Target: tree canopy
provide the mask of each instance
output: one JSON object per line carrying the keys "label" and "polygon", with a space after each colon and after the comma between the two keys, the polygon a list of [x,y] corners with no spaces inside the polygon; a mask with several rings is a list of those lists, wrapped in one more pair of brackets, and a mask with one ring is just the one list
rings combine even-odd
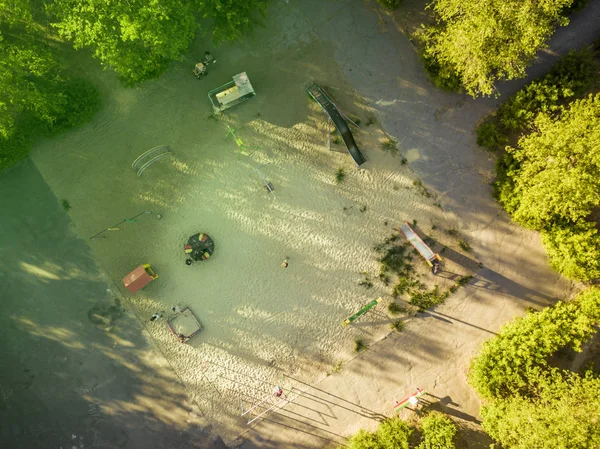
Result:
{"label": "tree canopy", "polygon": [[75,48],[91,48],[95,56],[104,64],[111,67],[128,83],[135,83],[154,77],[163,72],[171,61],[180,59],[191,43],[198,29],[198,18],[202,16],[213,20],[212,35],[215,41],[233,40],[238,39],[251,30],[257,19],[257,14],[263,14],[267,0],[130,0],[126,2],[110,0],[55,0],[46,7],[54,19],[53,25],[62,37],[73,42]]}
{"label": "tree canopy", "polygon": [[[600,322],[600,289],[591,288],[579,294],[572,302],[562,302],[538,312],[533,312],[506,325],[497,336],[485,342],[480,352],[472,362],[468,380],[485,402],[482,411],[484,429],[507,449],[524,449],[549,447],[567,449],[585,449],[600,446],[600,379],[591,371],[586,371],[583,375],[554,367],[550,363],[551,357],[567,345],[579,352],[583,344],[598,331],[597,326]],[[547,445],[547,441],[552,441],[552,446]]]}
{"label": "tree canopy", "polygon": [[545,44],[558,25],[566,25],[568,21],[563,15],[564,10],[572,4],[574,0],[487,0],[481,1],[437,0],[432,4],[437,21],[437,25],[426,30],[424,34],[426,58],[435,60],[444,70],[458,74],[465,89],[471,96],[490,95],[495,91],[495,81],[525,77],[526,67]]}

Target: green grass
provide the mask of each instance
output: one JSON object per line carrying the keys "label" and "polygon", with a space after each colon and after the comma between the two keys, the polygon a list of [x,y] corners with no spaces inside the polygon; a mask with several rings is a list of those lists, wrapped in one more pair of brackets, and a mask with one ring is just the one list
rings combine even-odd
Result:
{"label": "green grass", "polygon": [[366,125],[369,126],[373,125],[377,123],[377,121],[376,117],[371,115],[367,119]]}
{"label": "green grass", "polygon": [[395,302],[391,302],[388,306],[388,312],[393,315],[398,315],[406,312],[406,309]]}
{"label": "green grass", "polygon": [[354,349],[356,353],[359,353],[367,349],[368,347],[367,343],[364,340],[360,339],[356,339],[355,341],[355,345]]}
{"label": "green grass", "polygon": [[431,290],[418,291],[411,293],[410,303],[418,307],[420,311],[425,311],[438,305],[442,304],[449,295],[449,291],[442,292],[436,284]]}
{"label": "green grass", "polygon": [[340,184],[345,178],[345,172],[343,168],[338,168],[335,174],[335,180],[336,184]]}
{"label": "green grass", "polygon": [[456,282],[457,285],[461,287],[467,285],[473,278],[472,274],[467,276],[463,276],[459,278]]}
{"label": "green grass", "polygon": [[404,329],[405,325],[406,324],[402,321],[403,320],[397,319],[390,324],[390,328],[398,332],[400,332]]}
{"label": "green grass", "polygon": [[62,201],[61,199],[61,204],[64,210],[67,212],[71,209],[71,206],[69,201],[65,199],[63,199]]}
{"label": "green grass", "polygon": [[430,198],[432,195],[430,191],[425,187],[420,179],[418,179],[413,181],[413,185],[416,189],[418,193],[427,198]]}
{"label": "green grass", "polygon": [[343,367],[343,361],[339,360],[341,361],[336,362],[329,371],[326,372],[326,375],[329,376],[333,374],[335,374],[341,371]]}
{"label": "green grass", "polygon": [[463,238],[461,239],[460,239],[458,243],[460,248],[465,251],[468,252],[472,251],[472,248],[470,244]]}
{"label": "green grass", "polygon": [[397,145],[397,141],[394,140],[390,138],[388,138],[381,142],[381,149],[386,152],[388,152],[394,156],[398,153]]}

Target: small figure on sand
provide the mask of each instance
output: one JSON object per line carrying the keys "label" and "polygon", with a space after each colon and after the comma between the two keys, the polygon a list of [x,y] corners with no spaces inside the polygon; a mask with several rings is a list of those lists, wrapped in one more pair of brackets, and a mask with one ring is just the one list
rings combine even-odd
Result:
{"label": "small figure on sand", "polygon": [[289,257],[286,256],[284,260],[281,265],[283,268],[287,268],[289,264]]}
{"label": "small figure on sand", "polygon": [[150,319],[150,321],[154,321],[162,317],[162,314],[160,313],[155,313],[155,315],[154,313]]}
{"label": "small figure on sand", "polygon": [[180,343],[186,343],[189,338],[190,337],[188,337],[181,333],[178,334],[178,339]]}
{"label": "small figure on sand", "polygon": [[181,313],[182,310],[181,309],[178,305],[174,305],[172,308],[172,311],[176,313]]}
{"label": "small figure on sand", "polygon": [[187,258],[185,261],[186,265],[190,266],[191,265],[192,265],[194,261],[193,260],[192,258]]}
{"label": "small figure on sand", "polygon": [[282,387],[278,386],[277,385],[274,389],[274,396],[276,397],[280,397],[282,396],[284,392]]}

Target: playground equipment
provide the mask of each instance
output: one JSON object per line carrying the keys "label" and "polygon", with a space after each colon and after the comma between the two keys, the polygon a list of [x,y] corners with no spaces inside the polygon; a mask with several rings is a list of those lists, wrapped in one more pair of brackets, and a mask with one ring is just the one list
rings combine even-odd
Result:
{"label": "playground equipment", "polygon": [[366,313],[369,310],[378,304],[383,300],[380,296],[366,305],[353,315],[346,319],[341,325],[346,326],[357,319],[359,317]]}
{"label": "playground equipment", "polygon": [[184,251],[188,257],[194,261],[203,261],[209,259],[214,252],[214,242],[211,237],[204,233],[197,233],[191,236],[190,236],[186,244],[184,244]]}
{"label": "playground equipment", "polygon": [[228,131],[224,139],[227,139],[230,135],[233,137],[236,144],[238,148],[239,153],[248,156],[252,155],[253,152],[248,151],[252,148],[247,146],[246,146],[241,138],[237,137],[237,136],[234,129],[229,125],[227,125]]}
{"label": "playground equipment", "polygon": [[395,404],[394,409],[394,413],[397,414],[403,409],[410,405],[415,406],[419,403],[419,398],[425,394],[424,389],[417,388],[417,391],[410,396]]}
{"label": "playground equipment", "polygon": [[282,376],[279,385],[275,385],[270,393],[250,406],[250,408],[245,409],[242,401],[240,401],[241,409],[241,416],[247,417],[247,424],[249,425],[269,412],[281,408],[285,405],[292,402],[295,398],[292,398],[290,394],[293,389],[287,381],[288,385],[284,387],[285,376]]}
{"label": "playground equipment", "polygon": [[209,92],[208,96],[213,108],[214,113],[217,114],[236,105],[246,101],[254,97],[256,94],[245,71],[233,76],[233,81],[223,85]]}
{"label": "playground equipment", "polygon": [[159,277],[153,270],[150,264],[144,264],[139,266],[123,278],[122,281],[126,289],[132,294],[134,294],[145,286]]}
{"label": "playground equipment", "polygon": [[173,153],[167,145],[159,145],[145,152],[138,157],[132,164],[132,168],[136,171],[138,176],[141,176],[144,170],[161,158],[165,156],[173,154]]}
{"label": "playground equipment", "polygon": [[180,312],[168,320],[167,319],[167,324],[172,333],[178,338],[180,342],[185,343],[198,334],[204,329],[200,321],[189,307],[184,307]]}
{"label": "playground equipment", "polygon": [[425,244],[407,222],[400,226],[399,230],[404,234],[407,239],[426,261],[431,268],[433,275],[437,274],[441,268],[442,260],[440,256],[432,251],[427,244]]}
{"label": "playground equipment", "polygon": [[[127,222],[134,223],[136,222],[136,218],[142,215],[149,214],[153,213],[150,211],[145,211],[131,218],[127,218],[118,223],[117,224],[103,230],[91,237],[90,238],[90,239],[101,238],[106,238],[106,236],[101,234],[103,234],[108,231],[118,231],[120,230],[119,226],[122,224]],[[157,218],[161,218],[161,214],[157,214]]]}
{"label": "playground equipment", "polygon": [[335,103],[320,85],[313,80],[305,88],[309,94],[321,107],[328,116],[328,124],[332,121],[343,140],[348,152],[352,157],[359,168],[366,160],[360,151],[354,140],[353,136],[344,118],[344,116]]}
{"label": "playground equipment", "polygon": [[256,168],[252,171],[255,171],[261,179],[263,183],[263,186],[268,194],[272,195],[273,199],[276,199],[274,192],[275,189],[272,183],[265,178],[265,177],[259,169],[260,168]]}

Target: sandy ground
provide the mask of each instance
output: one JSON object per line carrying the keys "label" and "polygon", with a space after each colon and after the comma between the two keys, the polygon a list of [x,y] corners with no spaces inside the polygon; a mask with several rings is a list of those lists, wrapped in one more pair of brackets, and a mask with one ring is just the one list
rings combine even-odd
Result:
{"label": "sandy ground", "polygon": [[[212,51],[218,60],[207,78],[197,81],[190,72],[207,45],[199,39],[194,51],[160,79],[134,89],[123,89],[114,77],[81,57],[82,69],[94,75],[105,96],[105,106],[91,124],[37,146],[31,158],[56,197],[71,204],[69,215],[79,236],[85,239],[145,210],[153,212],[87,243],[114,284],[140,263],[151,263],[161,277],[134,296],[120,290],[178,380],[185,385],[205,426],[231,444],[265,447],[323,447],[323,441],[338,443],[357,428],[372,426],[389,411],[392,398],[398,399],[417,382],[451,409],[443,410],[473,423],[479,403],[466,384],[464,373],[470,354],[502,324],[531,305],[538,308],[568,294],[572,286],[548,269],[537,236],[512,226],[488,195],[493,163],[475,148],[472,127],[495,103],[473,102],[460,95],[440,93],[429,85],[409,44],[387,16],[358,1],[274,2],[265,29],[258,29],[254,39]],[[391,234],[391,227],[405,220],[417,220],[421,232],[450,247],[447,253],[449,275],[476,272],[476,283],[460,291],[435,313],[412,320],[403,334],[389,334],[388,298],[355,325],[343,329],[340,322],[372,299],[387,292],[379,284],[369,290],[358,285],[364,270],[376,275],[378,268],[372,247]],[[361,118],[361,129],[354,134],[368,162],[358,171],[347,153],[327,150],[326,118],[302,88],[312,78],[328,87],[345,113]],[[213,120],[207,92],[246,70],[257,92],[257,97],[226,112],[221,120]],[[261,426],[237,439],[248,427],[240,409],[270,396],[278,383],[284,387],[298,408],[287,407],[287,421],[261,421]],[[186,346],[178,343],[165,325],[173,305],[192,307],[205,329]],[[189,235],[206,231],[217,243],[211,260],[186,267],[182,248]],[[159,161],[138,177],[130,165],[137,156],[156,145],[169,145],[175,154]],[[476,251],[466,257],[442,231],[458,224]],[[399,148],[410,164],[381,151],[379,142],[386,137],[381,127],[399,140]],[[238,154],[232,138],[224,139],[230,124],[252,154]],[[427,199],[414,188],[415,170],[435,194]],[[365,338],[372,349],[355,359],[354,339]],[[265,192],[256,168],[275,186],[275,199]],[[346,179],[337,186],[333,180],[338,167],[346,171]],[[326,377],[341,360],[345,362],[343,372]],[[381,125],[365,127],[369,116],[375,115]],[[151,314],[164,311],[162,319],[150,323]],[[289,268],[279,266],[289,256]]]}
{"label": "sandy ground", "polygon": [[[190,72],[196,56],[192,54],[160,79],[135,89],[123,89],[108,73],[98,79],[105,94],[105,108],[90,125],[38,146],[31,157],[58,198],[67,199],[73,208],[68,212],[81,236],[90,236],[144,210],[153,212],[89,242],[102,265],[115,282],[141,263],[151,263],[160,278],[132,297],[125,292],[156,343],[205,414],[218,424],[217,431],[229,442],[246,427],[239,411],[272,394],[273,385],[294,388],[290,375],[309,383],[320,379],[337,361],[352,359],[355,338],[377,341],[390,332],[385,301],[362,320],[362,327],[341,327],[342,321],[372,299],[388,292],[379,285],[370,290],[358,285],[362,272],[379,273],[373,246],[385,239],[399,222],[416,220],[425,228],[447,226],[442,211],[413,187],[414,175],[400,159],[379,149],[385,136],[379,127],[363,125],[354,135],[368,161],[360,171],[340,144],[333,146],[339,151],[328,151],[325,115],[302,88],[312,78],[328,88],[344,112],[359,118],[364,125],[372,114],[332,63],[332,48],[289,32],[303,28],[297,16],[284,15],[281,9],[274,11],[276,26],[258,32],[252,44],[214,51],[218,60],[206,78],[197,81]],[[219,119],[212,118],[207,92],[246,70],[257,93],[257,97],[228,111]],[[204,331],[185,346],[178,344],[164,323],[173,305],[189,306],[204,324]],[[215,254],[210,260],[187,267],[182,247],[188,236],[203,231],[215,239]],[[169,145],[175,155],[160,160],[138,177],[130,165],[140,153],[160,144]],[[229,124],[243,140],[249,155],[239,154],[232,138],[225,138]],[[275,186],[274,196],[267,194],[257,170]],[[345,181],[336,186],[335,173],[339,167],[346,171]],[[149,317],[156,312],[163,312],[163,318],[150,323]],[[289,256],[289,268],[279,265]]]}

